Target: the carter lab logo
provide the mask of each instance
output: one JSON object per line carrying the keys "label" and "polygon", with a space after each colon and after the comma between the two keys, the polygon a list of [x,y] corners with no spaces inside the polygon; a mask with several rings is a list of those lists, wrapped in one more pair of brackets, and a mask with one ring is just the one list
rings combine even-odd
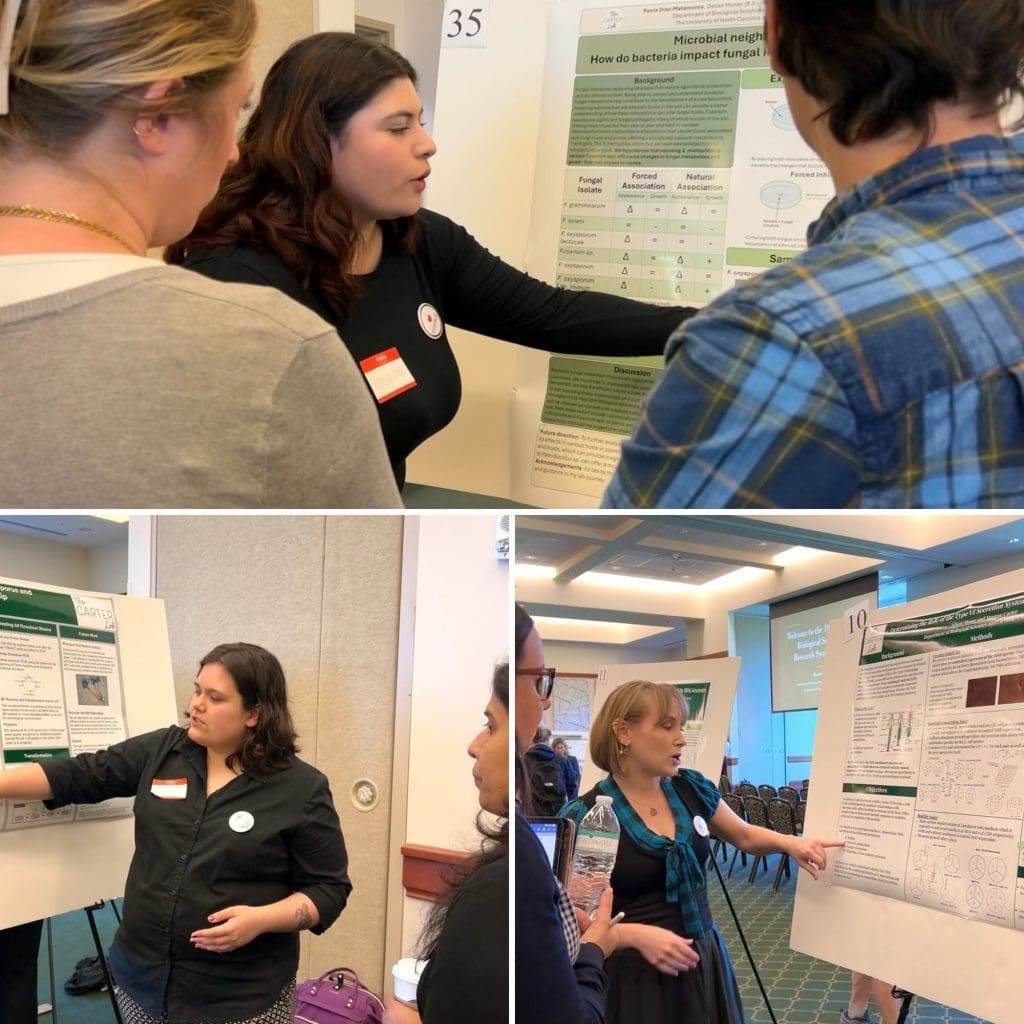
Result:
{"label": "the carter lab logo", "polygon": [[435,340],[441,337],[444,329],[444,324],[437,310],[429,303],[420,304],[418,311],[418,320],[422,329],[427,336]]}

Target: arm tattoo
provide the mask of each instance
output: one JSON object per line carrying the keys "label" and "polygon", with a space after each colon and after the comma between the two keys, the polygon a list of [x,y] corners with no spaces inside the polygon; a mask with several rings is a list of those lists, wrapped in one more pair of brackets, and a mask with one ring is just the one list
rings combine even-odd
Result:
{"label": "arm tattoo", "polygon": [[308,907],[302,902],[296,910],[296,930],[300,931],[308,929],[312,927],[312,919]]}

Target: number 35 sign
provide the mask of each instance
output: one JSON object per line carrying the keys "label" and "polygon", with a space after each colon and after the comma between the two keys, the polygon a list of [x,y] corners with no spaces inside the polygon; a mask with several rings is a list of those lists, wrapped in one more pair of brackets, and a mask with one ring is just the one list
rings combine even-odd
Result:
{"label": "number 35 sign", "polygon": [[488,26],[491,0],[446,0],[442,33],[442,47],[472,47],[483,48],[487,46]]}

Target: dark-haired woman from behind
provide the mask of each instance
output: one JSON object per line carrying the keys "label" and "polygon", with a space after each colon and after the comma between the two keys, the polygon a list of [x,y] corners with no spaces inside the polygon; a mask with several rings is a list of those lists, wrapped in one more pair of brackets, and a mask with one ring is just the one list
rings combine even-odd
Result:
{"label": "dark-haired woman from behind", "polygon": [[468,748],[481,810],[499,817],[495,828],[476,823],[484,838],[480,852],[466,866],[429,915],[419,941],[418,955],[428,961],[417,984],[417,1010],[393,998],[388,1001],[383,1024],[502,1024],[508,1021],[508,952],[509,676],[507,663],[494,670],[491,695],[484,712],[485,724]]}
{"label": "dark-haired woman from behind", "polygon": [[351,889],[344,842],[325,775],[296,757],[296,737],[288,707],[285,678],[279,662],[270,652],[252,644],[235,643],[218,646],[201,660],[185,728],[175,726],[131,738],[100,752],[0,772],[0,798],[43,799],[51,809],[71,803],[95,803],[114,797],[134,797],[136,848],[125,887],[124,915],[109,954],[122,1016],[133,1024],[285,1024],[293,1019],[300,930],[325,931],[341,913]]}
{"label": "dark-haired woman from behind", "polygon": [[435,145],[422,123],[415,71],[406,59],[387,46],[347,33],[320,33],[293,44],[269,70],[257,108],[240,138],[240,161],[226,173],[218,196],[205,210],[190,237],[170,249],[166,257],[216,279],[270,285],[311,308],[337,327],[375,398],[389,455],[401,484],[406,456],[453,419],[461,399],[460,373],[446,336],[446,324],[535,348],[575,354],[618,356],[660,355],[672,331],[695,310],[651,305],[611,295],[554,288],[500,261],[446,216],[420,209]]}

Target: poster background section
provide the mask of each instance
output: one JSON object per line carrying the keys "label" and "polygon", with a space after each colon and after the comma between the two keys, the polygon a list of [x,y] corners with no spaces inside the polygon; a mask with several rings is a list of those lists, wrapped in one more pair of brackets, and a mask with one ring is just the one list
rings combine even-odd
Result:
{"label": "poster background section", "polygon": [[[0,928],[63,913],[124,894],[124,884],[134,847],[134,818],[72,822],[44,828],[33,828],[0,834]],[[112,599],[117,623],[128,732],[132,736],[180,722],[175,700],[166,620],[163,600],[98,594]],[[5,579],[0,581],[63,593],[83,593],[49,585]]]}
{"label": "poster background section", "polygon": [[[832,866],[816,884],[804,871],[799,873],[791,939],[793,950],[867,973],[944,1005],[952,1006],[996,1024],[1018,1024],[1020,1017],[1019,965],[1024,957],[1024,933],[961,918],[947,913],[831,884]],[[833,642],[831,625],[825,660],[805,831],[807,835],[834,836],[838,827],[844,760],[850,730],[859,666],[860,644]],[[958,607],[987,598],[1024,591],[1024,571],[1016,571],[904,605],[868,613],[868,624],[909,618]]]}
{"label": "poster background section", "polygon": [[[671,683],[710,682],[710,687],[694,767],[717,786],[734,703],[741,658],[713,658],[708,660],[603,666],[599,670],[591,716],[592,723],[611,691],[623,683],[638,679]],[[606,774],[587,760],[580,787],[581,794],[594,785]]]}

